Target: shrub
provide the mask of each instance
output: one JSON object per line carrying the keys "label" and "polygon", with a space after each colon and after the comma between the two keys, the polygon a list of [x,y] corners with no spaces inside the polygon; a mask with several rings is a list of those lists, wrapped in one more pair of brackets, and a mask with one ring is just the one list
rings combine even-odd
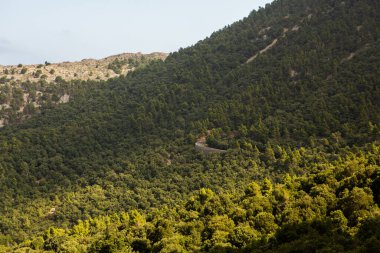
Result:
{"label": "shrub", "polygon": [[24,68],[21,69],[20,74],[25,74],[26,73],[28,69],[24,67]]}

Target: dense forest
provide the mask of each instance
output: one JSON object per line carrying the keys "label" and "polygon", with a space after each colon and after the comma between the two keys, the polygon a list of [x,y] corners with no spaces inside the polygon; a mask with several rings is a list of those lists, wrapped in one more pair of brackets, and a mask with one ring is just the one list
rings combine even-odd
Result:
{"label": "dense forest", "polygon": [[[309,252],[376,252],[380,247],[380,30],[380,2],[373,0],[334,1],[330,0],[277,0],[245,18],[216,32],[193,46],[171,53],[165,61],[157,60],[126,75],[106,81],[70,82],[60,80],[62,87],[74,87],[69,103],[42,108],[40,113],[19,123],[3,127],[0,133],[0,252]],[[205,154],[196,150],[193,146],[202,135],[208,146],[228,151],[220,154]]]}

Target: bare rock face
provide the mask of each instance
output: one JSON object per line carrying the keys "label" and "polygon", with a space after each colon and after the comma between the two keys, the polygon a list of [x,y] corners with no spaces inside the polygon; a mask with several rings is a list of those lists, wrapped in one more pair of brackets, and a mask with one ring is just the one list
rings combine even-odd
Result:
{"label": "bare rock face", "polygon": [[73,97],[66,85],[61,84],[75,80],[88,81],[86,80],[100,81],[125,75],[129,72],[147,65],[151,62],[157,60],[166,60],[167,53],[153,53],[149,54],[135,53],[124,53],[118,55],[110,56],[99,60],[91,59],[86,59],[76,62],[50,63],[46,62],[44,64],[4,66],[0,65],[0,128],[29,117],[40,110],[45,104],[56,105],[69,102]]}

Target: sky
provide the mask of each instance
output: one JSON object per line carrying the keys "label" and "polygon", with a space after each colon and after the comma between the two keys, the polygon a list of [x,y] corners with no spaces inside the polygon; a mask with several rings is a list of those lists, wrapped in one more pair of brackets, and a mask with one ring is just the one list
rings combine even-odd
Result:
{"label": "sky", "polygon": [[52,62],[75,61],[90,58],[98,59],[125,52],[172,52],[192,45],[227,25],[246,17],[253,10],[266,5],[270,0],[151,0],[9,0],[0,0],[0,61],[0,65],[31,64],[43,63],[47,61]]}

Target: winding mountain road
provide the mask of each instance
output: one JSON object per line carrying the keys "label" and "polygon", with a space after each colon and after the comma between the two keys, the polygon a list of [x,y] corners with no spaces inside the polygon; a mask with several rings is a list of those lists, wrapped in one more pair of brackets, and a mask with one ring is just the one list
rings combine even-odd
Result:
{"label": "winding mountain road", "polygon": [[206,136],[201,136],[197,141],[195,144],[195,149],[204,153],[205,154],[220,153],[224,153],[228,151],[224,150],[208,147],[206,143]]}

